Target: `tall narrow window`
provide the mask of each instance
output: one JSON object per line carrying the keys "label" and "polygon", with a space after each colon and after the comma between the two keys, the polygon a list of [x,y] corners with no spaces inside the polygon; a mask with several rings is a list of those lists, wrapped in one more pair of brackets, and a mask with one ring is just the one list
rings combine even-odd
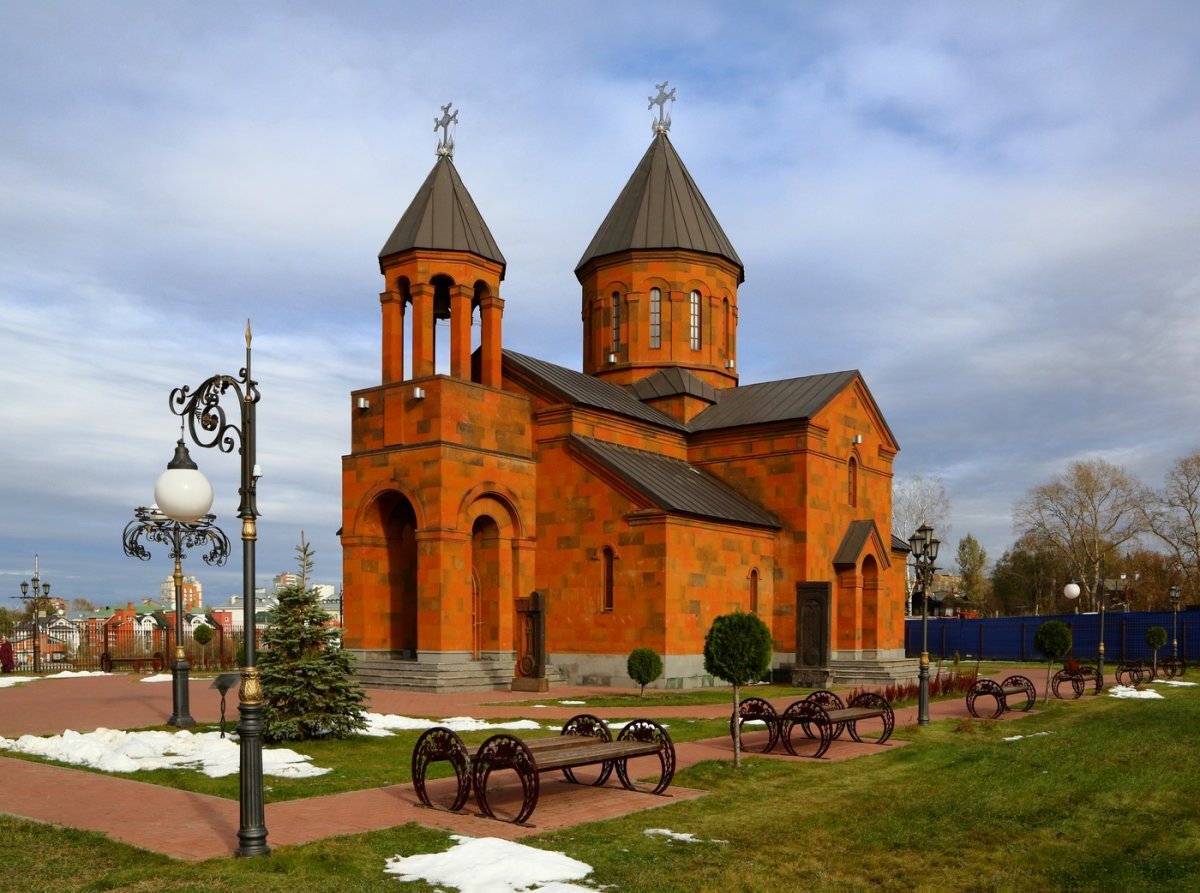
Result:
{"label": "tall narrow window", "polygon": [[749,609],[751,613],[758,614],[759,604],[758,586],[759,584],[759,575],[757,569],[752,569],[750,573],[749,584],[750,594],[750,604]]}
{"label": "tall narrow window", "polygon": [[729,302],[726,298],[723,303],[725,355],[729,359],[733,359],[733,354],[732,322]]}
{"label": "tall narrow window", "polygon": [[650,292],[650,349],[661,349],[661,290],[658,288],[652,288]]}
{"label": "tall narrow window", "polygon": [[690,295],[690,346],[692,350],[699,350],[701,345],[701,296],[699,290],[693,290]]}
{"label": "tall narrow window", "polygon": [[605,547],[602,551],[602,570],[603,580],[602,611],[611,613],[614,609],[614,553],[611,547]]}
{"label": "tall narrow window", "polygon": [[611,322],[612,326],[611,337],[611,351],[615,353],[619,351],[620,345],[620,326],[621,322],[620,315],[620,294],[614,291],[611,296]]}
{"label": "tall narrow window", "polygon": [[857,506],[857,485],[858,469],[856,459],[851,457],[848,463],[847,479],[848,491],[848,504],[851,506]]}

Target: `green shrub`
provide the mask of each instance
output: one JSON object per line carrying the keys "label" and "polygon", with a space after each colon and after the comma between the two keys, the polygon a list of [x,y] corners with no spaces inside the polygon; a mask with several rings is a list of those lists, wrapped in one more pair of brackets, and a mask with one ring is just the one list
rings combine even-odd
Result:
{"label": "green shrub", "polygon": [[1048,662],[1045,696],[1044,700],[1048,701],[1051,675],[1051,666],[1053,662],[1066,656],[1072,648],[1072,634],[1070,628],[1064,623],[1060,621],[1046,621],[1037,631],[1034,636],[1033,644],[1036,649],[1047,658]]}
{"label": "green shrub", "polygon": [[1153,664],[1156,674],[1157,670],[1157,651],[1167,643],[1167,633],[1164,628],[1155,626],[1150,628],[1146,632],[1145,639],[1147,644],[1153,651]]}
{"label": "green shrub", "polygon": [[640,685],[640,696],[644,696],[644,690],[645,686],[655,681],[662,675],[664,667],[661,656],[651,648],[641,647],[632,651],[627,660],[627,672],[631,679]]}
{"label": "green shrub", "polygon": [[734,745],[734,767],[740,767],[740,724],[737,720],[740,699],[739,686],[761,679],[770,667],[773,649],[773,642],[769,628],[757,615],[739,612],[716,617],[706,636],[704,650],[704,668],[707,673],[731,683],[733,687],[733,714],[731,719]]}

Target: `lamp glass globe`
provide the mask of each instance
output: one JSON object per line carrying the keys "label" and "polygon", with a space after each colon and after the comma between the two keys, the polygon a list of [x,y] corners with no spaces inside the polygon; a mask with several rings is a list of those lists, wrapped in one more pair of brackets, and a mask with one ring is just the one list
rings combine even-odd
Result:
{"label": "lamp glass globe", "polygon": [[188,522],[196,521],[208,513],[213,501],[213,492],[211,484],[203,473],[196,469],[178,468],[168,468],[158,479],[154,488],[155,502],[164,515],[174,520]]}
{"label": "lamp glass globe", "polygon": [[1073,582],[1065,585],[1063,591],[1064,598],[1065,597],[1072,600],[1079,597],[1081,590],[1078,584]]}

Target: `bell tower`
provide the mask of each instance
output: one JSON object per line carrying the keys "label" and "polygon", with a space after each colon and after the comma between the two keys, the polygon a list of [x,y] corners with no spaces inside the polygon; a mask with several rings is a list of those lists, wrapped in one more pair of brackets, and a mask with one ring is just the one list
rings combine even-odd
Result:
{"label": "bell tower", "polygon": [[[504,302],[499,296],[499,283],[504,277],[506,262],[453,163],[453,139],[449,132],[459,113],[446,104],[434,127],[442,131],[437,150],[438,159],[379,254],[380,269],[385,279],[385,289],[380,295],[382,314],[382,384],[405,381],[406,327],[408,331],[410,379],[433,376],[438,368],[436,325],[449,323],[449,376],[499,388],[501,371],[501,321]],[[480,363],[472,369],[472,321],[477,312],[480,320]]]}
{"label": "bell tower", "polygon": [[714,390],[737,386],[737,291],[744,278],[743,264],[669,139],[670,117],[665,112],[666,102],[675,100],[675,90],[666,91],[664,81],[648,107],[658,107],[651,144],[590,243],[574,271],[582,287],[583,367],[586,373],[620,384],[634,384],[647,380],[638,395],[655,403],[654,396],[695,404],[688,408],[660,407],[688,418],[716,400]]}

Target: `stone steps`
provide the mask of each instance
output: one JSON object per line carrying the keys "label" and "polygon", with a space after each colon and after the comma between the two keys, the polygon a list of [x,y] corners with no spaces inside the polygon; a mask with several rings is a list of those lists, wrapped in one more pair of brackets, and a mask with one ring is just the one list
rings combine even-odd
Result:
{"label": "stone steps", "polygon": [[[436,693],[488,690],[506,691],[511,690],[514,677],[514,663],[510,661],[476,661],[456,663],[425,664],[409,660],[360,660],[355,663],[354,675],[359,682],[368,687]],[[549,668],[546,679],[550,684],[561,683],[565,681],[553,668]]]}

